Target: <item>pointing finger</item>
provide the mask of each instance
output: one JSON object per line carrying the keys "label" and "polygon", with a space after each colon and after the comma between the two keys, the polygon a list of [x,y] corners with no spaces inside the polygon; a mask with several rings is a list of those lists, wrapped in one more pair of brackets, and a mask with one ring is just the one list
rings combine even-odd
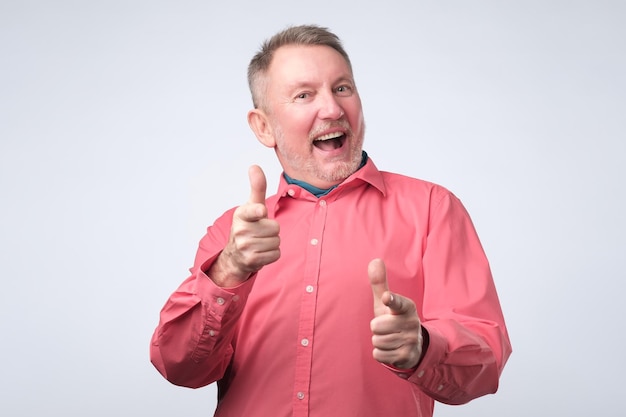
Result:
{"label": "pointing finger", "polygon": [[376,317],[383,314],[389,314],[397,315],[409,313],[415,310],[415,305],[411,300],[398,294],[393,293],[389,291],[385,263],[380,259],[373,259],[368,266],[368,273],[374,297],[374,311]]}
{"label": "pointing finger", "polygon": [[410,300],[402,296],[395,294],[389,293],[390,297],[385,304],[390,310],[392,314],[397,315],[409,313],[415,310],[414,303]]}

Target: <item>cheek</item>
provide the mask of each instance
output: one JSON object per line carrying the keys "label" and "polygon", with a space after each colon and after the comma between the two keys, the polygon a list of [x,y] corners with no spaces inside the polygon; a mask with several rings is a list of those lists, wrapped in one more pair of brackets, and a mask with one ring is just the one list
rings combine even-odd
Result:
{"label": "cheek", "polygon": [[312,128],[315,117],[311,112],[299,111],[295,111],[286,115],[281,118],[284,134],[288,138],[300,139],[304,138],[308,140],[308,136]]}
{"label": "cheek", "polygon": [[360,129],[363,123],[363,116],[361,104],[359,98],[352,100],[344,105],[344,110],[348,116],[348,119],[351,125],[354,130]]}
{"label": "cheek", "polygon": [[354,133],[357,134],[362,133],[363,127],[364,129],[364,119],[362,111],[358,110],[351,114],[350,119],[349,121]]}

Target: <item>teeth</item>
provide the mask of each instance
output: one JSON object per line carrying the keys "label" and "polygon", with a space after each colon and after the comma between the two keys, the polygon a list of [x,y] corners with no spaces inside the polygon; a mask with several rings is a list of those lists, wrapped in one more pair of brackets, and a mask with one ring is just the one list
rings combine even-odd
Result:
{"label": "teeth", "polygon": [[335,133],[330,133],[319,137],[314,140],[317,141],[321,141],[338,138],[339,137],[343,135],[343,133],[341,132],[333,132]]}

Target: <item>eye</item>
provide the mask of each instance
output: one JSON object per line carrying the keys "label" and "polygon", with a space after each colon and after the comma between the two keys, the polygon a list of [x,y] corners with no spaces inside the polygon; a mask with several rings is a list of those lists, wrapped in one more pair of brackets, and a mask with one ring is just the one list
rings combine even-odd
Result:
{"label": "eye", "polygon": [[295,95],[294,99],[295,101],[299,101],[308,100],[311,96],[312,95],[308,92],[302,92]]}
{"label": "eye", "polygon": [[347,96],[351,95],[353,90],[351,86],[349,85],[341,85],[335,89],[336,93],[341,96]]}

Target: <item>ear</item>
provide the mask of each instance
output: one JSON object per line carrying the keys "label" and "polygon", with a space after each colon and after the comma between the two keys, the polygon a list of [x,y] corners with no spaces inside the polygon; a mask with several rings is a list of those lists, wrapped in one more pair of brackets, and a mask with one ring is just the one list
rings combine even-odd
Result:
{"label": "ear", "polygon": [[267,147],[274,148],[276,144],[272,129],[267,114],[260,109],[256,108],[248,112],[248,122],[250,127],[260,142]]}

